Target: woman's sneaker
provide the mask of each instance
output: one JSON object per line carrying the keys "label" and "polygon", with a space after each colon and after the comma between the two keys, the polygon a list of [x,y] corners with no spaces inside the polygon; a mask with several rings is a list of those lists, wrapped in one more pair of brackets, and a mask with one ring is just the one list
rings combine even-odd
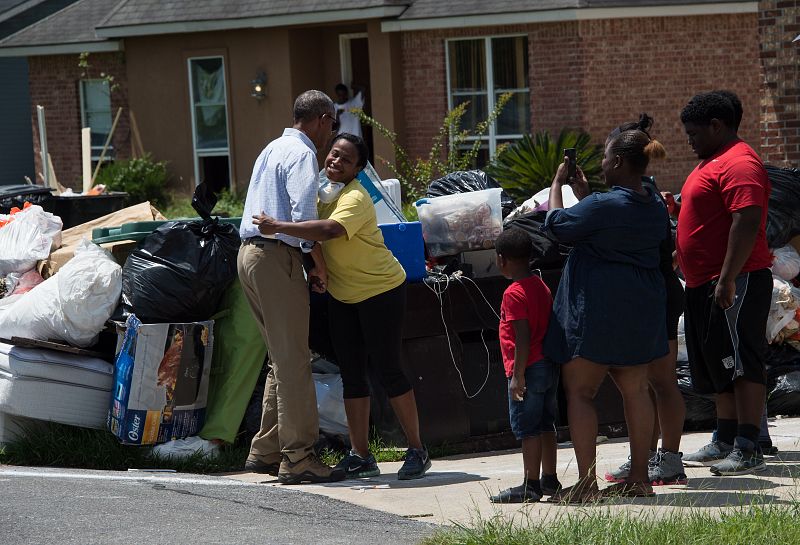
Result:
{"label": "woman's sneaker", "polygon": [[648,469],[648,477],[652,486],[665,485],[685,485],[688,481],[682,460],[682,453],[678,453],[659,449],[651,460]]}
{"label": "woman's sneaker", "polygon": [[406,453],[405,462],[398,472],[398,480],[407,480],[423,478],[426,472],[431,466],[431,462],[427,451],[424,447],[421,449],[409,448]]}
{"label": "woman's sneaker", "polygon": [[[617,469],[606,473],[604,477],[607,482],[624,482],[629,477],[631,465],[631,459],[629,455],[627,462],[624,463]],[[651,464],[655,458],[656,454],[656,451],[650,451],[649,458],[649,464]]]}
{"label": "woman's sneaker", "polygon": [[375,458],[371,452],[366,458],[359,455],[352,449],[349,454],[342,459],[334,468],[338,470],[344,471],[347,479],[375,477],[380,475],[380,471]]}
{"label": "woman's sneaker", "polygon": [[733,445],[728,444],[717,440],[712,440],[710,443],[693,453],[683,455],[682,460],[684,465],[694,467],[712,466],[726,458],[733,450]]}

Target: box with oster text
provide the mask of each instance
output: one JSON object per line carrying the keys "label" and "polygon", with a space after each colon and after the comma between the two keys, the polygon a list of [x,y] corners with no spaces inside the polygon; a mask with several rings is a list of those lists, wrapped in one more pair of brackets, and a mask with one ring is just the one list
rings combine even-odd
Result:
{"label": "box with oster text", "polygon": [[144,445],[160,443],[197,434],[205,421],[213,346],[213,321],[169,324],[143,324],[134,316],[129,316],[119,342],[115,366],[115,378],[108,420],[109,429],[123,444]]}

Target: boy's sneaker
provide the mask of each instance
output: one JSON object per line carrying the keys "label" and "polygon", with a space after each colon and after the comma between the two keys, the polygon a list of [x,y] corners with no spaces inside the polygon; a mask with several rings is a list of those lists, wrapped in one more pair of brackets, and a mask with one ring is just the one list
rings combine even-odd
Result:
{"label": "boy's sneaker", "polygon": [[[631,457],[629,456],[627,461],[624,463],[617,469],[606,473],[604,477],[607,482],[624,482],[628,477],[630,473],[631,463]],[[652,464],[655,458],[657,451],[650,451],[648,463]]]}
{"label": "boy's sneaker", "polygon": [[320,461],[314,453],[296,462],[291,462],[287,457],[282,460],[278,474],[278,479],[281,484],[319,483],[325,483],[341,481],[345,478],[345,472],[337,468],[332,468]]}
{"label": "boy's sneaker", "polygon": [[648,475],[651,485],[655,486],[662,485],[684,485],[688,482],[681,456],[683,454],[659,449],[651,460],[648,469]]}
{"label": "boy's sneaker", "polygon": [[725,459],[733,450],[734,446],[717,440],[712,440],[710,443],[693,453],[683,455],[682,460],[685,466],[695,467],[711,466]]}
{"label": "boy's sneaker", "polygon": [[380,471],[375,458],[371,452],[366,458],[359,455],[352,449],[349,454],[342,459],[335,467],[336,470],[344,471],[347,479],[360,478],[375,477],[380,475]]}
{"label": "boy's sneaker", "polygon": [[764,471],[766,466],[761,452],[756,444],[742,437],[737,437],[734,444],[734,448],[726,458],[710,468],[712,474],[720,476],[732,476],[749,474],[755,472]]}
{"label": "boy's sneaker", "polygon": [[759,440],[759,446],[761,451],[763,455],[776,455],[779,451],[778,447],[772,444],[771,440],[763,441]]}
{"label": "boy's sneaker", "polygon": [[423,449],[408,448],[405,457],[405,462],[398,472],[398,480],[409,480],[423,478],[426,472],[431,466],[431,462],[427,450],[423,446]]}
{"label": "boy's sneaker", "polygon": [[202,438],[198,436],[193,436],[182,439],[177,439],[155,446],[152,451],[152,455],[162,458],[170,458],[174,460],[181,460],[189,458],[195,455],[211,458],[218,456],[220,452],[220,446],[213,442]]}
{"label": "boy's sneaker", "polygon": [[556,475],[542,475],[540,482],[541,489],[542,495],[547,496],[551,496],[560,490],[561,490],[562,486],[558,479]]}
{"label": "boy's sneaker", "polygon": [[527,483],[521,485],[504,490],[498,494],[490,497],[490,501],[493,503],[520,503],[537,502],[542,499],[542,494],[538,493],[534,488],[527,485]]}

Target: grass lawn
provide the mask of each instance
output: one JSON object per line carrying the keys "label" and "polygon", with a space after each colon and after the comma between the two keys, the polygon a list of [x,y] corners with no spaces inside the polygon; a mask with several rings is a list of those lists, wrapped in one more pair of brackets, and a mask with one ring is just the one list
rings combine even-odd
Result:
{"label": "grass lawn", "polygon": [[667,515],[644,514],[632,512],[612,512],[601,507],[589,507],[575,511],[566,511],[555,516],[536,520],[521,512],[513,520],[501,514],[494,518],[477,520],[471,525],[459,525],[439,530],[433,536],[422,541],[420,545],[584,545],[596,544],[655,545],[684,545],[777,544],[800,543],[800,524],[796,521],[800,511],[800,503],[795,501],[785,504],[767,503],[724,508],[720,511],[684,508]]}
{"label": "grass lawn", "polygon": [[[150,455],[150,447],[123,446],[111,433],[101,430],[79,428],[53,423],[43,423],[27,430],[23,436],[0,448],[0,464],[124,471],[128,469],[174,469],[179,472],[198,473],[202,474],[241,471],[249,451],[249,444],[226,445],[218,458],[208,458],[196,455],[184,460],[161,459]],[[384,443],[380,438],[374,437],[370,440],[370,447],[379,462],[403,460],[405,450]],[[326,464],[334,465],[345,455],[343,451],[324,449],[319,455]]]}

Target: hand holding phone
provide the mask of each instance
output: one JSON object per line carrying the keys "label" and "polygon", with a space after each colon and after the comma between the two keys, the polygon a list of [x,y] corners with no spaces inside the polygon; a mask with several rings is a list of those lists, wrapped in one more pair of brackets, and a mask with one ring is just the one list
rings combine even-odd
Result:
{"label": "hand holding phone", "polygon": [[576,148],[564,148],[564,155],[567,159],[568,163],[567,179],[567,183],[570,184],[574,182],[576,178],[577,172],[576,152]]}

